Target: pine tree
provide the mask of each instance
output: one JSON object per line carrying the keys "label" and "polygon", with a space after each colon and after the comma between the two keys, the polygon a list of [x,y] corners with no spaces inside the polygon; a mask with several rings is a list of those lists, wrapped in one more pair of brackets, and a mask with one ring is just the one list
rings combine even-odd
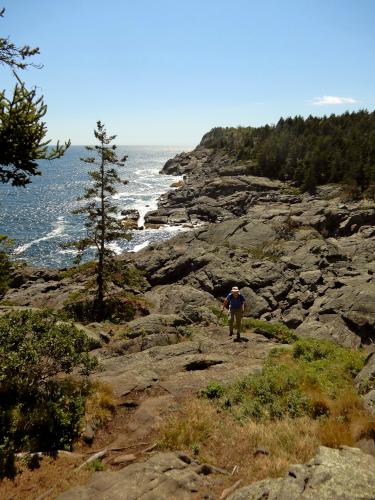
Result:
{"label": "pine tree", "polygon": [[80,262],[83,254],[88,248],[94,246],[97,254],[96,271],[96,296],[93,306],[93,317],[99,321],[103,320],[106,314],[105,295],[109,278],[109,273],[114,253],[107,244],[120,239],[130,239],[130,235],[124,228],[121,221],[117,216],[119,208],[111,202],[111,197],[117,192],[115,184],[127,184],[128,181],[121,180],[116,169],[109,165],[123,167],[127,159],[127,155],[119,159],[116,152],[117,147],[110,144],[117,136],[108,136],[104,125],[98,120],[97,129],[93,132],[99,144],[92,147],[87,145],[86,150],[94,152],[95,154],[80,160],[86,163],[97,166],[95,170],[88,171],[92,182],[85,190],[84,195],[77,200],[86,202],[74,212],[76,214],[82,214],[85,218],[86,238],[67,244],[76,248],[78,252],[76,263]]}
{"label": "pine tree", "polygon": [[[6,38],[0,38],[0,63],[10,68],[18,82],[13,90],[13,94],[9,99],[4,91],[0,92],[0,182],[5,183],[11,182],[16,186],[23,186],[30,182],[30,177],[41,173],[38,169],[38,160],[45,159],[51,160],[62,156],[70,145],[69,141],[62,146],[58,142],[56,147],[50,151],[48,147],[50,141],[45,141],[47,130],[46,124],[42,120],[48,109],[43,100],[43,96],[38,97],[35,88],[28,90],[16,73],[16,69],[24,69],[29,66],[42,67],[28,61],[29,58],[39,53],[39,48],[33,48],[26,46],[18,47]],[[5,11],[3,8],[0,12],[0,17],[3,17]]]}

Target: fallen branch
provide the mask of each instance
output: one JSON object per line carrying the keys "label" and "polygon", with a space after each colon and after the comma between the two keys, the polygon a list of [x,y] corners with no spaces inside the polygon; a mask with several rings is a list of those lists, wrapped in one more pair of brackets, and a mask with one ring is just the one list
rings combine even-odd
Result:
{"label": "fallen branch", "polygon": [[15,454],[16,459],[17,458],[21,458],[21,459],[28,456],[35,456],[39,457],[46,456],[56,456],[64,455],[74,457],[82,457],[83,455],[82,453],[68,452],[70,451],[62,450],[57,450],[55,451],[49,451],[27,452],[20,452]]}
{"label": "fallen branch", "polygon": [[238,472],[239,468],[238,464],[237,466],[236,464],[233,468],[232,472],[231,473],[232,476]]}
{"label": "fallen branch", "polygon": [[90,457],[77,468],[76,470],[80,470],[81,469],[92,462],[97,459],[101,459],[102,458],[107,454],[108,450],[103,450],[96,453]]}
{"label": "fallen branch", "polygon": [[56,488],[54,487],[51,488],[36,498],[36,500],[42,500],[49,496],[53,491]]}
{"label": "fallen branch", "polygon": [[157,448],[158,444],[159,443],[155,443],[153,444],[142,451],[141,453],[148,453],[152,451],[156,448]]}
{"label": "fallen branch", "polygon": [[224,500],[240,486],[242,482],[242,480],[238,480],[235,484],[228,488],[224,489],[220,497],[220,500]]}
{"label": "fallen branch", "polygon": [[[142,442],[140,443],[136,443],[132,445],[129,445],[125,447],[122,447],[106,448],[107,453],[108,452],[113,452],[122,451],[140,446],[147,445],[151,444],[148,442]],[[98,453],[100,450],[96,451],[85,452],[86,455],[93,453]]]}

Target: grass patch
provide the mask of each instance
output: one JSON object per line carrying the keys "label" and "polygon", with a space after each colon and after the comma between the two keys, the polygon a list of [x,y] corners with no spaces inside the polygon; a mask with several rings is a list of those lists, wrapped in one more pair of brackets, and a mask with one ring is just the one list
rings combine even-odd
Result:
{"label": "grass patch", "polygon": [[[242,320],[241,327],[243,331],[252,330],[265,336],[268,338],[276,339],[284,343],[292,343],[299,339],[294,331],[283,324],[278,322],[270,322],[263,320],[245,317]],[[223,326],[228,326],[228,312],[218,307],[214,306],[211,309],[212,313],[216,316],[218,323]]]}
{"label": "grass patch", "polygon": [[95,429],[107,423],[112,417],[115,411],[116,405],[116,401],[113,394],[112,386],[99,382],[95,382],[90,385],[89,394],[85,402],[85,422]]}
{"label": "grass patch", "polygon": [[[182,449],[193,454],[196,449],[200,459],[228,469],[241,462],[240,477],[247,482],[283,475],[290,463],[304,463],[312,457],[319,445],[338,447],[342,445],[354,446],[358,440],[375,432],[375,424],[370,414],[363,408],[361,400],[353,386],[353,380],[364,364],[364,356],[361,352],[349,350],[326,341],[298,340],[291,349],[275,349],[271,352],[261,373],[249,375],[229,385],[224,385],[216,381],[211,382],[200,392],[199,397],[189,401],[179,414],[171,417],[160,429],[160,448]],[[268,455],[256,456],[255,452],[258,447],[266,447],[269,451]]]}
{"label": "grass patch", "polygon": [[89,274],[91,275],[93,271],[95,271],[96,266],[96,262],[94,261],[89,261],[82,264],[68,268],[59,272],[59,277],[61,280],[67,278],[72,278],[77,276],[80,274],[86,275]]}
{"label": "grass patch", "polygon": [[281,246],[273,241],[264,242],[259,245],[247,249],[248,253],[256,260],[268,260],[272,262],[278,262],[281,256],[283,256],[283,252]]}
{"label": "grass patch", "polygon": [[[218,395],[216,403],[219,408],[227,410],[239,421],[249,418],[260,421],[288,417],[293,418],[307,416],[314,418],[324,417],[329,418],[334,416],[338,422],[342,420],[348,422],[347,416],[353,411],[361,408],[361,402],[353,387],[352,380],[361,369],[364,363],[363,355],[358,352],[348,350],[329,342],[310,340],[300,340],[295,343],[292,350],[275,349],[270,353],[262,373],[250,375],[226,387],[216,391]],[[207,397],[207,393],[201,393]]]}
{"label": "grass patch", "polygon": [[17,304],[13,301],[9,299],[2,299],[4,300],[0,300],[0,306],[11,306],[9,307],[17,306]]}
{"label": "grass patch", "polygon": [[244,329],[253,329],[257,332],[262,334],[269,338],[274,338],[284,343],[291,343],[295,342],[298,338],[294,331],[283,324],[278,322],[269,322],[262,320],[251,318],[243,318],[242,325]]}
{"label": "grass patch", "polygon": [[[230,484],[241,478],[245,484],[270,477],[277,477],[285,473],[290,463],[303,463],[311,458],[319,445],[318,426],[316,422],[311,422],[307,417],[261,422],[249,420],[239,424],[227,411],[217,409],[211,402],[203,399],[192,399],[181,410],[178,415],[172,417],[161,426],[159,446],[162,449],[182,450],[191,455],[195,455],[203,462],[207,462],[231,471],[234,466],[241,464],[238,475],[231,478],[224,478],[225,483],[220,486],[220,491]],[[260,447],[270,449],[270,456],[255,456],[255,451]]]}
{"label": "grass patch", "polygon": [[282,194],[288,195],[292,195],[297,196],[302,194],[302,192],[300,188],[296,186],[286,184],[281,187],[280,192]]}
{"label": "grass patch", "polygon": [[87,465],[87,469],[92,472],[104,471],[105,469],[105,465],[102,461],[101,459],[95,459]]}
{"label": "grass patch", "polygon": [[228,324],[228,311],[224,311],[220,308],[215,306],[212,306],[211,309],[212,313],[216,316],[217,319],[219,324],[223,326],[227,326]]}

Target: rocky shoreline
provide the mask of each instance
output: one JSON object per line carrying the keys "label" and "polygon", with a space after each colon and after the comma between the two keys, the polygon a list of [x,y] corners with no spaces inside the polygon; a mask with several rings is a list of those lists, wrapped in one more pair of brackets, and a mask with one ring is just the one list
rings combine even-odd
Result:
{"label": "rocky shoreline", "polygon": [[123,256],[144,272],[152,287],[174,284],[189,285],[210,294],[215,298],[221,298],[233,283],[237,283],[248,297],[248,315],[268,320],[278,320],[293,328],[301,335],[329,339],[346,346],[371,345],[375,339],[375,206],[373,202],[355,201],[342,201],[342,192],[339,186],[322,186],[315,195],[290,193],[295,190],[288,184],[264,178],[245,175],[246,165],[239,165],[226,156],[199,146],[194,152],[181,154],[169,161],[161,171],[165,174],[183,174],[185,180],[184,185],[162,197],[157,211],[147,214],[146,220],[166,224],[192,224],[195,231],[181,234],[166,242],[151,245],[135,256]]}
{"label": "rocky shoreline", "polygon": [[[204,141],[195,151],[178,155],[164,166],[162,173],[184,175],[184,183],[161,197],[157,210],[146,214],[146,224],[188,226],[190,230],[179,233],[169,240],[152,244],[136,253],[131,252],[118,256],[118,262],[138,270],[144,275],[144,283],[138,288],[134,286],[126,289],[140,304],[131,321],[124,321],[115,327],[94,323],[81,326],[93,340],[93,352],[100,358],[103,370],[96,377],[112,386],[121,406],[134,404],[134,410],[121,436],[115,436],[114,449],[142,440],[181,399],[195,393],[213,379],[226,382],[246,373],[259,371],[267,354],[278,342],[251,333],[244,345],[231,344],[218,318],[217,309],[222,299],[235,283],[247,298],[245,316],[272,322],[278,321],[293,329],[301,337],[327,339],[354,350],[363,347],[369,352],[368,363],[356,379],[357,386],[367,384],[367,392],[363,395],[366,407],[375,414],[374,366],[375,316],[375,206],[373,202],[344,200],[341,187],[335,185],[321,186],[314,195],[300,192],[289,183],[248,175],[248,164],[237,161],[225,154],[206,148]],[[85,289],[90,274],[69,275],[60,271],[25,267],[17,270],[1,307],[3,311],[16,307],[49,307],[56,310],[63,309],[69,298]],[[152,467],[150,478],[166,485],[184,498],[192,498],[195,493],[177,473],[171,483],[168,478],[169,462],[186,473],[174,454],[153,457],[149,465],[136,464],[135,470]],[[251,498],[268,490],[273,492],[271,498],[282,498],[280,491],[293,480],[288,477],[239,490],[232,498]],[[120,498],[124,487],[133,486],[130,466],[119,473],[113,472],[119,492],[108,489],[113,498]],[[98,478],[91,486],[64,494],[63,498],[76,498],[84,492],[86,498],[96,498],[102,486]],[[371,460],[348,450],[334,457],[339,470],[341,457],[350,462],[347,469]],[[314,482],[315,461],[300,471],[310,471]],[[327,479],[322,481],[331,493],[336,486]],[[129,224],[136,224],[136,214],[128,213]],[[124,290],[118,283],[113,285],[113,292]],[[147,492],[151,483],[144,482],[142,491]],[[180,341],[192,332],[191,342]],[[300,494],[297,478],[293,487]],[[319,472],[329,470],[327,463]],[[134,491],[133,499],[141,495]],[[161,486],[160,499],[165,492]],[[198,473],[197,484],[202,482]]]}

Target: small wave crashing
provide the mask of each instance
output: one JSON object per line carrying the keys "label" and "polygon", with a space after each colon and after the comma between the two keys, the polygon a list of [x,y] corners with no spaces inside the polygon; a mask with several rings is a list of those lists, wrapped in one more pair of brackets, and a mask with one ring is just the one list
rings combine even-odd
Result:
{"label": "small wave crashing", "polygon": [[37,244],[41,242],[62,236],[64,232],[66,226],[66,222],[63,216],[59,216],[57,219],[53,229],[45,235],[41,237],[19,246],[14,249],[13,254],[16,255],[23,253],[33,245]]}

